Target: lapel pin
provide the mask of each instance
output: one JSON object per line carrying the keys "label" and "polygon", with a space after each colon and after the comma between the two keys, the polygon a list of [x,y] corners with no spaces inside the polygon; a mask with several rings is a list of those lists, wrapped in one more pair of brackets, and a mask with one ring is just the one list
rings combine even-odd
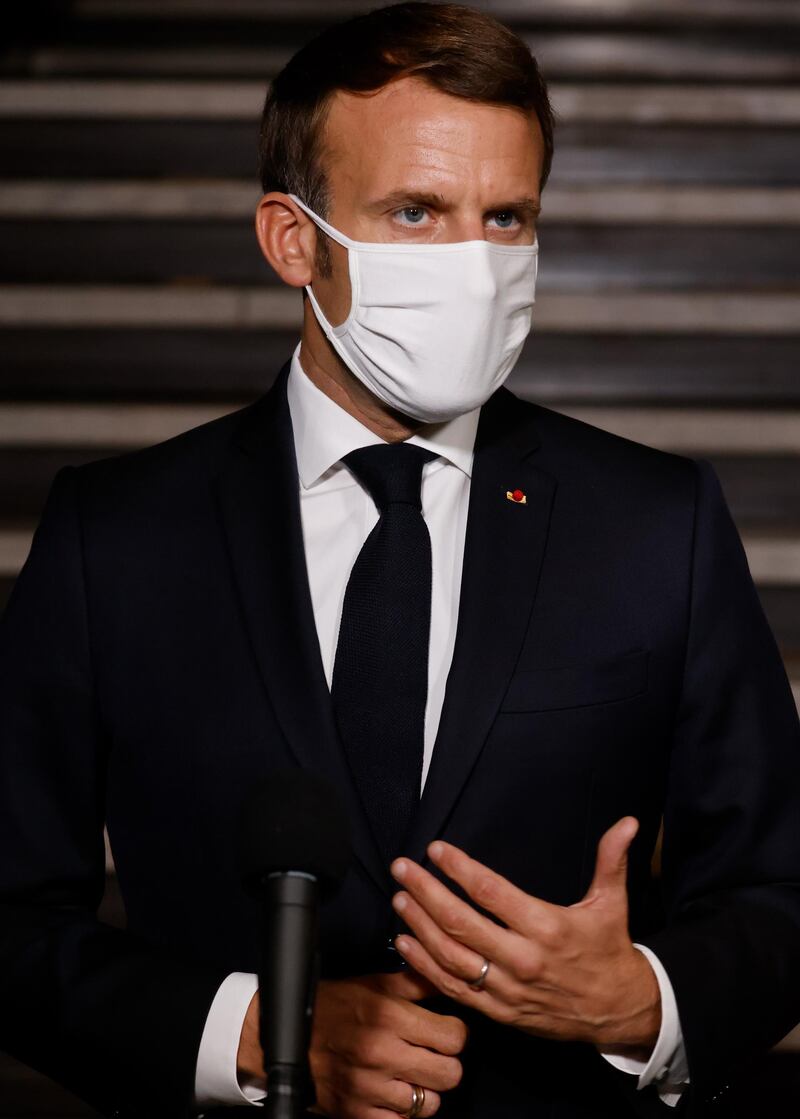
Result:
{"label": "lapel pin", "polygon": [[521,504],[527,504],[527,498],[524,492],[518,488],[512,491],[506,491],[506,495],[507,499],[513,502]]}

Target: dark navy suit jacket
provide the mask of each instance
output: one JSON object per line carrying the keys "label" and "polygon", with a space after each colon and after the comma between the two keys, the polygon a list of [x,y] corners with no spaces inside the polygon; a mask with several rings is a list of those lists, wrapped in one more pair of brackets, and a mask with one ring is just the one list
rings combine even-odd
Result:
{"label": "dark navy suit jacket", "polygon": [[[198,1045],[213,994],[230,970],[257,970],[256,915],[238,880],[235,838],[239,806],[253,782],[278,768],[300,765],[334,782],[352,819],[354,857],[343,890],[322,913],[323,975],[340,976],[394,969],[392,884],[337,741],[306,579],[292,433],[286,399],[287,361],[271,390],[253,404],[153,447],[58,472],[0,630],[0,1047],[61,1082],[108,1115],[179,1118],[189,1114]],[[659,953],[675,989],[693,1083],[679,1113],[718,1111],[738,1066],[779,1039],[800,1017],[800,729],[790,687],[718,480],[709,462],[655,450],[522,400],[501,387],[481,410],[471,487],[457,636],[438,737],[407,854],[424,861],[426,843],[441,835],[539,897],[567,905],[579,900],[590,883],[598,838],[622,814],[641,820],[630,865],[631,936]],[[467,1014],[471,1029],[461,1086],[445,1098],[440,1115],[462,1119],[581,1119],[674,1113],[586,1044],[545,1041]],[[128,917],[126,932],[99,924],[94,916],[104,888],[103,821],[107,824]],[[662,911],[652,905],[651,856],[664,817]],[[505,499],[517,487],[528,495],[525,505]]]}

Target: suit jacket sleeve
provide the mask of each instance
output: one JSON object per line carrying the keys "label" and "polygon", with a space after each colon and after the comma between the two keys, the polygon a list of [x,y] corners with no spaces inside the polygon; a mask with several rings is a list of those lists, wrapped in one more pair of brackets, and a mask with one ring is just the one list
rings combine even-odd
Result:
{"label": "suit jacket sleeve", "polygon": [[664,820],[662,876],[667,922],[658,932],[636,938],[659,955],[673,985],[685,1041],[694,1110],[723,1095],[737,1068],[778,1041],[800,1018],[800,724],[785,669],[750,574],[744,550],[712,465],[698,458],[691,589],[683,681],[673,732]]}
{"label": "suit jacket sleeve", "polygon": [[107,1115],[180,1117],[191,1113],[195,1062],[206,1013],[228,969],[182,958],[131,934],[99,923],[95,914],[104,890],[104,782],[107,742],[93,680],[77,489],[81,470],[64,466],[55,477],[28,558],[14,586],[0,626],[0,1048],[52,1078]]}

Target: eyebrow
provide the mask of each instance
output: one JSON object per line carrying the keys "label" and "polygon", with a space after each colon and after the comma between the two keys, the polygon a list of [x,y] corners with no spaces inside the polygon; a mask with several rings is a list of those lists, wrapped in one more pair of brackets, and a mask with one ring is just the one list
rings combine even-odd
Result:
{"label": "eyebrow", "polygon": [[[367,203],[366,210],[376,214],[385,210],[406,205],[423,206],[445,211],[451,208],[441,194],[434,192],[398,189],[393,191],[381,198]],[[537,217],[542,210],[539,200],[531,196],[524,196],[516,199],[502,202],[491,207],[490,212],[502,212],[508,210],[513,210],[523,214],[532,219]]]}

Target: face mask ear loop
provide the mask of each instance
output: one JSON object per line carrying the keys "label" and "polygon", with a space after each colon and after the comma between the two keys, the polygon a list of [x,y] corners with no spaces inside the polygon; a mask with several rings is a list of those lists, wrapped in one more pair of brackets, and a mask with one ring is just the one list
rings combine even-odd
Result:
{"label": "face mask ear loop", "polygon": [[311,284],[307,284],[304,288],[311,302],[318,321],[326,336],[331,340],[334,330],[334,328],[325,315],[312,289]]}
{"label": "face mask ear loop", "polygon": [[315,223],[346,249],[348,257],[348,269],[351,288],[351,301],[348,313],[342,323],[335,327],[329,322],[312,290],[311,284],[304,285],[318,320],[329,341],[346,333],[358,305],[359,281],[356,254],[351,247],[354,243],[317,215],[295,195],[290,193],[289,197],[299,205]]}
{"label": "face mask ear loop", "polygon": [[314,223],[338,243],[349,250],[356,243],[332,226],[313,211],[300,199],[295,195],[290,193],[288,196],[309,216]]}

